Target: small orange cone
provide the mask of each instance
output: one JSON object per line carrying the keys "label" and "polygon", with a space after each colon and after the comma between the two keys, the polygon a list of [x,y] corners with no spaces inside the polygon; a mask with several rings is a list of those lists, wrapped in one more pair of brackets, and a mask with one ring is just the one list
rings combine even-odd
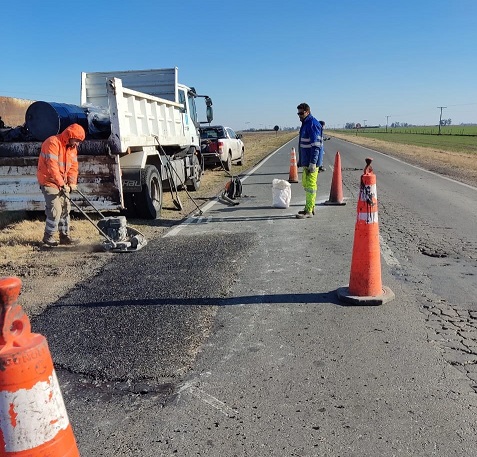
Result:
{"label": "small orange cone", "polygon": [[339,150],[336,154],[335,159],[334,168],[331,186],[329,200],[324,202],[325,205],[346,205],[346,202],[344,202],[342,187],[341,162]]}
{"label": "small orange cone", "polygon": [[337,295],[343,302],[362,305],[380,305],[390,301],[396,297],[391,289],[382,286],[381,275],[380,251],[376,183],[376,177],[370,166],[372,159],[367,158],[364,173],[361,177],[360,191],[357,208],[357,217],[355,228],[349,287],[338,288]]}
{"label": "small orange cone", "polygon": [[295,148],[292,148],[291,153],[290,167],[289,174],[289,178],[288,182],[293,183],[298,183],[298,170],[296,157]]}
{"label": "small orange cone", "polygon": [[0,455],[7,457],[79,457],[79,452],[67,414],[46,340],[42,335],[31,333],[30,321],[20,305],[16,304],[21,288],[21,279],[14,277],[0,278],[0,445]]}

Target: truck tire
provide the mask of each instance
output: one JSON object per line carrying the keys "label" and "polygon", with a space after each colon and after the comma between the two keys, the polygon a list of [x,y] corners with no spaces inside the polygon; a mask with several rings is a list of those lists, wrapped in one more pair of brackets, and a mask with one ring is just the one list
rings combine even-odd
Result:
{"label": "truck tire", "polygon": [[137,213],[140,218],[149,219],[156,219],[160,217],[162,206],[163,194],[161,177],[156,167],[152,165],[146,165],[142,178],[142,191],[134,194],[134,201]]}
{"label": "truck tire", "polygon": [[191,158],[193,170],[192,175],[189,180],[187,186],[187,190],[192,191],[198,191],[200,187],[202,171],[202,167],[200,162],[199,159],[195,153]]}
{"label": "truck tire", "polygon": [[242,165],[244,164],[244,149],[242,148],[240,159],[237,161],[237,165],[241,166]]}
{"label": "truck tire", "polygon": [[226,171],[230,171],[232,167],[232,156],[230,150],[227,157],[227,160],[222,162],[223,165]]}

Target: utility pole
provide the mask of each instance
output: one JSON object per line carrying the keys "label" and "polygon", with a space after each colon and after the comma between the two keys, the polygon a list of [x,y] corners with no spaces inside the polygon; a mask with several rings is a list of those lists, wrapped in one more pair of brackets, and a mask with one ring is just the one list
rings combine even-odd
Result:
{"label": "utility pole", "polygon": [[439,122],[438,135],[442,134],[441,133],[441,129],[442,115],[442,110],[448,107],[441,106],[436,108],[440,109],[440,118]]}
{"label": "utility pole", "polygon": [[387,134],[388,124],[388,118],[392,116],[388,115],[386,117],[386,132]]}

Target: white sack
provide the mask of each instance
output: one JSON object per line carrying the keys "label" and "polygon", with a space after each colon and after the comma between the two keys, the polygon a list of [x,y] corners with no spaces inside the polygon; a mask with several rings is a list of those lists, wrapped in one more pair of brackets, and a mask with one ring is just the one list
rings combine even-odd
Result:
{"label": "white sack", "polygon": [[291,186],[289,182],[284,180],[278,179],[273,179],[272,184],[272,193],[273,201],[272,206],[278,208],[288,208],[290,204],[291,198]]}

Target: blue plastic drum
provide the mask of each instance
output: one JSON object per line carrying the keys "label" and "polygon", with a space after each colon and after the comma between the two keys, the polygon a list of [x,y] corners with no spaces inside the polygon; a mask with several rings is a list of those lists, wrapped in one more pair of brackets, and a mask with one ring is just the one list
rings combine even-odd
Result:
{"label": "blue plastic drum", "polygon": [[26,126],[32,135],[39,141],[43,141],[49,137],[62,132],[65,128],[74,123],[78,123],[84,128],[86,133],[88,132],[88,121],[86,112],[82,107],[74,105],[51,102],[38,101],[30,105],[26,112],[25,118]]}

